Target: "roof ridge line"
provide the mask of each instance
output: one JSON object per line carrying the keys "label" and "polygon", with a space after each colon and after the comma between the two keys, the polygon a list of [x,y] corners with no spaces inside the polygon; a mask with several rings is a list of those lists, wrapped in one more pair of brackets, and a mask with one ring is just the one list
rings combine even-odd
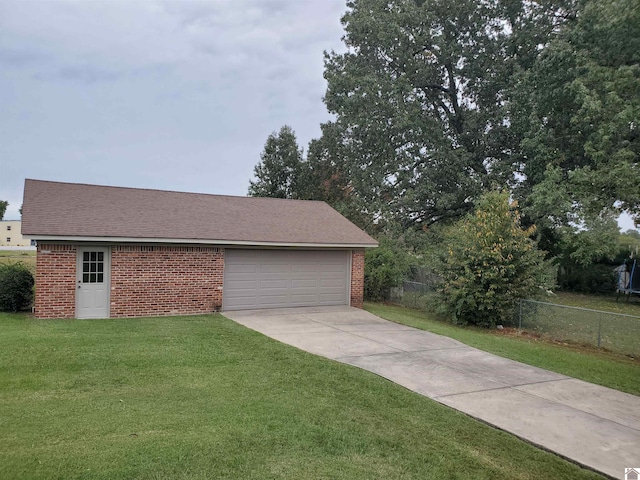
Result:
{"label": "roof ridge line", "polygon": [[72,182],[65,182],[61,181],[26,178],[25,181],[46,183],[62,185],[79,186],[110,189],[119,189],[156,192],[181,194],[188,195],[199,195],[231,198],[238,199],[264,199],[280,201],[294,201],[313,202],[326,204],[329,206],[326,202],[321,200],[301,199],[286,198],[259,196],[248,196],[210,193],[198,192],[189,192],[174,190],[167,190],[156,188],[119,186]]}

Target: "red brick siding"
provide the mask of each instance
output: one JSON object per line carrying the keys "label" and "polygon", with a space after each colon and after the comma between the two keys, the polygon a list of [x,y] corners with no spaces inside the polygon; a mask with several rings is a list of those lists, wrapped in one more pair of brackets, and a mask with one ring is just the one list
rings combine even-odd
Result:
{"label": "red brick siding", "polygon": [[113,247],[111,261],[111,317],[121,317],[208,313],[220,309],[222,304],[224,249],[215,247],[197,246],[157,246],[123,245]]}
{"label": "red brick siding", "polygon": [[[207,313],[221,309],[223,292],[224,248],[201,246],[165,246],[121,245],[111,247],[111,274],[110,317],[125,317]],[[38,318],[75,318],[77,245],[39,244],[37,255],[35,314]],[[364,250],[353,250],[352,255],[350,298],[351,306],[362,308],[364,283]]]}
{"label": "red brick siding", "polygon": [[54,244],[38,244],[36,264],[36,277],[35,316],[39,318],[75,318],[75,301],[77,249],[76,245]]}
{"label": "red brick siding", "polygon": [[364,250],[352,250],[351,278],[350,304],[352,307],[363,308],[364,284]]}

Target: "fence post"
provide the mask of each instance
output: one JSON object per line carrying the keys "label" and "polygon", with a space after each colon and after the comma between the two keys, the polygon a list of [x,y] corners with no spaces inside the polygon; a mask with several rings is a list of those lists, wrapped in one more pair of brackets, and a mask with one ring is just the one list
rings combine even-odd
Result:
{"label": "fence post", "polygon": [[599,320],[598,331],[597,346],[600,347],[601,345],[601,341],[602,319],[602,315],[598,315]]}
{"label": "fence post", "polygon": [[519,329],[522,329],[522,308],[523,298],[519,299]]}

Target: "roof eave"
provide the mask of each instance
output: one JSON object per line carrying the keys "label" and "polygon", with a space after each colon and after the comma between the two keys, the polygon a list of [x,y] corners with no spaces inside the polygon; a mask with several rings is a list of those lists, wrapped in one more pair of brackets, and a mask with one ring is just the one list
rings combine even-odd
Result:
{"label": "roof eave", "polygon": [[24,238],[29,240],[44,241],[79,242],[112,243],[129,243],[180,244],[203,245],[238,246],[273,247],[320,248],[373,248],[378,246],[378,242],[372,243],[320,243],[286,242],[246,241],[232,240],[202,239],[149,238],[119,237],[79,236],[63,236],[51,235],[23,234]]}

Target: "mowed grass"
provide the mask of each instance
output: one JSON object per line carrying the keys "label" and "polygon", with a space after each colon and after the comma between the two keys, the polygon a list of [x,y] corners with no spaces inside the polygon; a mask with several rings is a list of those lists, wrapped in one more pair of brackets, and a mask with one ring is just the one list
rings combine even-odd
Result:
{"label": "mowed grass", "polygon": [[0,250],[0,264],[9,264],[21,262],[27,265],[33,273],[35,273],[36,263],[36,251],[5,250]]}
{"label": "mowed grass", "polygon": [[581,304],[577,301],[572,305],[551,304],[546,302],[523,301],[521,306],[522,320],[521,327],[525,330],[563,342],[574,343],[599,347],[615,352],[640,358],[640,316],[633,316],[614,312],[601,308],[597,310],[589,309],[583,305],[589,305],[588,301]]}
{"label": "mowed grass", "polygon": [[411,326],[456,339],[470,346],[507,358],[633,394],[640,395],[640,359],[592,348],[569,344],[560,344],[544,338],[519,333],[511,329],[499,330],[490,330],[473,327],[459,327],[438,319],[433,314],[404,307],[372,303],[365,303],[365,309],[383,318],[399,323]]}
{"label": "mowed grass", "polygon": [[306,353],[264,337],[218,315],[164,318],[92,320],[36,320],[24,314],[0,314],[0,479],[195,479],[216,478],[239,479],[352,479],[395,478],[438,479],[448,478],[572,479],[601,478],[595,474],[370,373]]}
{"label": "mowed grass", "polygon": [[640,296],[636,295],[630,296],[621,295],[619,296],[614,293],[610,295],[595,295],[567,292],[559,292],[543,300],[546,302],[563,305],[604,311],[621,314],[632,315],[640,317]]}

